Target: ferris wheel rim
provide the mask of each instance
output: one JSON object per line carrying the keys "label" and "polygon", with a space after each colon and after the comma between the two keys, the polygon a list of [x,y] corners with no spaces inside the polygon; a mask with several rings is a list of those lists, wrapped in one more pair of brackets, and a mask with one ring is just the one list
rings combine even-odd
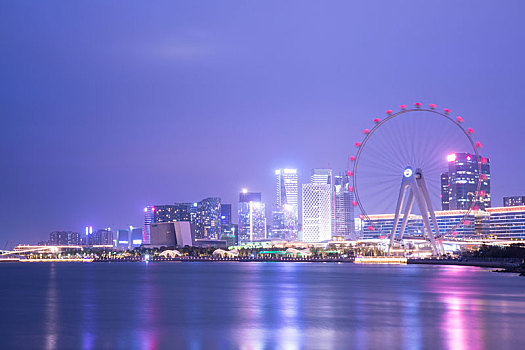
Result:
{"label": "ferris wheel rim", "polygon": [[482,180],[481,173],[481,161],[478,149],[478,145],[471,136],[469,131],[462,126],[463,118],[458,116],[456,120],[450,116],[448,108],[444,113],[435,109],[436,105],[430,105],[430,108],[422,108],[417,103],[415,108],[406,108],[406,106],[399,111],[394,113],[392,110],[387,111],[388,116],[382,120],[374,119],[375,124],[372,129],[365,129],[365,135],[364,139],[356,144],[358,150],[354,157],[352,171],[352,182],[354,198],[365,220],[369,222],[373,222],[366,211],[359,196],[359,191],[357,179],[359,161],[362,152],[365,148],[366,144],[377,130],[383,126],[387,122],[401,115],[413,112],[426,112],[435,114],[442,117],[456,125],[463,133],[467,138],[471,145],[476,157],[478,165],[478,178],[475,195],[471,204],[457,224],[445,232],[434,238],[440,239],[452,233],[465,222],[467,217],[471,214],[474,209],[479,198]]}

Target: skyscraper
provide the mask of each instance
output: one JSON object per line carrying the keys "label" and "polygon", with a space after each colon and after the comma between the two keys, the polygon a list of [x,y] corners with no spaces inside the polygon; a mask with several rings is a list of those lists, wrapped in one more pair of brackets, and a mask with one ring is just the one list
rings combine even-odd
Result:
{"label": "skyscraper", "polygon": [[150,227],[153,222],[154,224],[155,214],[155,207],[153,206],[146,206],[144,209],[144,220],[143,239],[143,243],[145,244],[149,244],[150,240]]}
{"label": "skyscraper", "polygon": [[[441,187],[442,209],[446,211],[446,198],[448,195],[449,201],[448,209],[453,210],[467,210],[472,204],[477,188],[479,177],[482,179],[479,193],[480,199],[476,201],[476,205],[479,209],[483,210],[491,207],[490,184],[490,163],[488,158],[467,153],[454,153],[447,156],[448,164],[448,172],[441,175]],[[448,187],[443,183],[448,176]],[[481,162],[481,172],[480,174],[478,166]]]}
{"label": "skyscraper", "polygon": [[113,245],[113,233],[110,228],[106,228],[104,229],[100,229],[95,232],[90,233],[87,238],[87,241],[88,245]]}
{"label": "skyscraper", "polygon": [[182,221],[191,221],[191,216],[193,205],[192,203],[173,203],[175,204],[163,205],[155,205],[154,222],[159,223],[165,222]]}
{"label": "skyscraper", "polygon": [[198,239],[219,239],[221,232],[221,199],[217,197],[210,197],[204,199],[197,204],[196,230],[195,237]]}
{"label": "skyscraper", "polygon": [[68,231],[55,231],[50,233],[49,240],[49,245],[80,245],[81,241],[80,233],[76,232]]}
{"label": "skyscraper", "polygon": [[190,222],[192,230],[194,230],[196,239],[218,239],[221,231],[221,199],[217,197],[210,197],[204,199],[197,203],[177,203],[165,205],[156,205],[149,210],[154,213],[153,222],[156,223],[179,222]]}
{"label": "skyscraper", "polygon": [[138,246],[142,245],[143,239],[143,229],[139,227],[136,227],[130,226],[130,244],[131,248],[134,248]]}
{"label": "skyscraper", "polygon": [[450,196],[449,179],[448,172],[441,174],[441,209],[444,210],[449,210],[450,208],[449,203],[450,205]]}
{"label": "skyscraper", "polygon": [[332,193],[332,174],[330,169],[312,169],[311,183],[303,184],[302,189],[303,217],[303,241],[308,242],[320,242],[332,239],[332,215],[333,217],[332,204],[333,200]]}
{"label": "skyscraper", "polygon": [[272,211],[272,238],[275,238],[289,240],[297,240],[298,222],[298,178],[296,169],[279,169],[275,171],[276,179],[276,201]]}
{"label": "skyscraper", "polygon": [[266,229],[265,204],[261,200],[261,193],[249,192],[244,188],[239,197],[238,218],[239,216],[239,241],[242,242],[253,241],[267,238]]}
{"label": "skyscraper", "polygon": [[125,249],[129,249],[131,245],[130,232],[129,230],[125,229],[117,229],[117,247]]}
{"label": "skyscraper", "polygon": [[352,239],[356,238],[355,234],[354,209],[352,203],[354,199],[353,192],[349,190],[350,182],[350,176],[342,174],[334,177],[334,190],[335,194],[334,211],[333,209],[334,214],[335,230],[334,235],[348,239]]}

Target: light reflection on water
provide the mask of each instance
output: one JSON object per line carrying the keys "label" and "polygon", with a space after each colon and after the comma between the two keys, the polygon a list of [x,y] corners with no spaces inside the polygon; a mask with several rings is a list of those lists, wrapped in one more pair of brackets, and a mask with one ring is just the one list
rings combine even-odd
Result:
{"label": "light reflection on water", "polygon": [[57,340],[58,318],[58,293],[56,283],[56,269],[55,265],[51,265],[49,269],[49,280],[47,290],[46,300],[45,305],[45,312],[46,320],[45,318],[46,330],[46,339],[45,341],[46,349],[55,349],[57,346]]}
{"label": "light reflection on water", "polygon": [[360,266],[348,264],[282,263],[118,263],[114,264],[28,264],[0,265],[1,310],[11,318],[0,330],[6,348],[156,349],[163,348],[212,349],[216,348],[267,349],[340,348],[373,349],[467,349],[520,348],[525,339],[522,327],[525,322],[525,279],[514,275],[493,273],[484,269],[450,266]]}

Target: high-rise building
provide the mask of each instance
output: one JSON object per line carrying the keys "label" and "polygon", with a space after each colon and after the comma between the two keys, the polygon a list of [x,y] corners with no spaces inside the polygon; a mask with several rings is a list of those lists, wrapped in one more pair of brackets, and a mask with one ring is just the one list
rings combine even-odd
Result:
{"label": "high-rise building", "polygon": [[282,206],[286,204],[296,208],[298,207],[298,180],[297,169],[279,169],[275,171],[276,179],[276,205]]}
{"label": "high-rise building", "polygon": [[153,206],[146,206],[144,209],[144,220],[143,239],[143,243],[145,244],[149,244],[150,240],[150,225],[155,222],[155,207]]}
{"label": "high-rise building", "polygon": [[[441,175],[441,187],[442,209],[447,211],[446,200],[447,195],[449,199],[448,210],[465,210],[469,208],[474,200],[477,188],[478,182],[481,176],[481,184],[479,193],[480,199],[475,202],[478,209],[484,210],[491,207],[490,184],[490,163],[488,158],[467,153],[454,153],[447,156],[448,164],[448,172]],[[448,187],[444,182],[448,176]],[[481,162],[481,174],[478,166]]]}
{"label": "high-rise building", "polygon": [[279,169],[275,171],[276,179],[276,203],[273,207],[272,214],[272,223],[271,238],[287,240],[297,240],[298,230],[298,178],[296,169]]}
{"label": "high-rise building", "polygon": [[311,183],[326,184],[330,184],[331,186],[333,181],[332,174],[332,170],[330,169],[312,169],[311,176]]}
{"label": "high-rise building", "polygon": [[221,199],[217,197],[209,197],[211,198],[206,198],[199,202],[197,206],[196,231],[195,237],[198,239],[219,239],[221,232]]}
{"label": "high-rise building", "polygon": [[511,197],[503,197],[504,207],[520,206],[524,206],[525,204],[525,196],[513,196]]}
{"label": "high-rise building", "polygon": [[232,208],[231,204],[222,204],[221,202],[221,206],[220,208],[221,212],[221,216],[220,221],[221,225],[231,225],[232,221],[231,222],[232,212]]}
{"label": "high-rise building", "polygon": [[66,245],[80,245],[81,241],[80,233],[76,232],[68,231],[55,231],[50,233],[49,238],[49,245],[57,245],[55,246],[61,245],[59,246]]}
{"label": "high-rise building", "polygon": [[[181,222],[190,222],[193,231],[194,230],[196,239],[218,239],[221,232],[221,199],[216,197],[209,197],[197,203],[177,203],[165,205],[156,205],[152,207],[145,208],[146,214],[153,212],[153,223]],[[151,215],[146,215],[147,220],[151,218]]]}
{"label": "high-rise building", "polygon": [[332,219],[333,215],[332,206],[333,199],[332,192],[332,174],[330,169],[313,169],[311,177],[311,183],[303,184],[302,189],[303,217],[302,232],[303,242],[317,242],[326,241],[332,239]]}
{"label": "high-rise building", "polygon": [[131,245],[130,231],[126,229],[117,229],[117,247],[125,249],[129,249]]}
{"label": "high-rise building", "polygon": [[261,240],[267,238],[266,229],[265,205],[261,200],[261,193],[249,192],[244,188],[239,197],[238,217],[239,219],[239,241],[243,242]]}
{"label": "high-rise building", "polygon": [[142,245],[143,241],[143,229],[139,227],[136,227],[130,226],[130,238],[131,248],[134,248],[139,246]]}
{"label": "high-rise building", "polygon": [[191,221],[192,215],[191,215],[194,207],[192,203],[174,203],[176,204],[164,205],[155,205],[155,211],[154,222],[160,223],[161,222],[186,221]]}
{"label": "high-rise building", "polygon": [[441,176],[441,205],[441,209],[444,210],[449,210],[450,208],[449,204],[450,202],[450,196],[449,179],[448,172],[446,173],[442,173]]}
{"label": "high-rise building", "polygon": [[334,177],[334,191],[335,195],[334,208],[334,217],[335,227],[334,236],[342,237],[346,239],[356,239],[355,232],[354,209],[352,203],[354,199],[353,191],[350,191],[350,177],[346,174],[342,174]]}
{"label": "high-rise building", "polygon": [[104,228],[91,233],[88,235],[87,240],[88,245],[113,245],[113,233],[110,228]]}

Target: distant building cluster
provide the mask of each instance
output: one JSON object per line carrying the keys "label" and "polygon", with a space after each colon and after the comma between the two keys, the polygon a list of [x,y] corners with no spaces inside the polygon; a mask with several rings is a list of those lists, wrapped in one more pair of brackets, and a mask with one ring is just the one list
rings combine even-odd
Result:
{"label": "distant building cluster", "polygon": [[144,208],[144,243],[154,245],[155,241],[152,237],[152,231],[156,223],[189,222],[195,245],[215,244],[216,245],[230,245],[269,240],[277,240],[315,242],[328,241],[337,236],[347,239],[355,237],[354,230],[353,194],[349,189],[349,176],[345,174],[333,176],[331,169],[312,169],[311,182],[302,185],[302,203],[303,217],[301,223],[299,219],[299,198],[300,190],[297,169],[284,168],[275,170],[275,200],[271,208],[271,216],[267,218],[267,207],[260,192],[253,192],[243,189],[239,194],[237,210],[238,224],[232,223],[232,205],[223,203],[220,198],[214,197],[206,198],[199,202],[166,204],[148,206]]}
{"label": "distant building cluster", "polygon": [[[68,231],[56,231],[51,233],[46,244],[55,245],[65,245],[115,246],[124,250],[140,246],[175,246],[225,247],[245,243],[281,240],[286,241],[302,241],[307,243],[324,242],[335,240],[370,239],[383,237],[393,229],[394,213],[356,217],[354,212],[355,204],[354,192],[351,183],[352,172],[333,174],[332,169],[311,169],[309,182],[300,185],[297,169],[284,168],[275,170],[275,197],[270,208],[266,206],[261,192],[254,192],[242,188],[237,205],[237,223],[233,223],[232,204],[222,202],[220,197],[208,197],[196,202],[148,205],[144,209],[144,226],[113,230],[106,228],[93,230],[91,226],[86,227],[84,234]],[[448,156],[448,171],[440,175],[441,194],[441,211],[435,211],[438,226],[441,233],[454,229],[452,234],[460,238],[478,237],[482,238],[525,239],[525,196],[504,197],[504,207],[495,208],[491,207],[490,162],[488,158],[467,153],[455,153]],[[420,215],[410,214],[406,229],[406,236],[416,237],[424,235],[423,220]],[[267,208],[270,214],[267,218]]]}

